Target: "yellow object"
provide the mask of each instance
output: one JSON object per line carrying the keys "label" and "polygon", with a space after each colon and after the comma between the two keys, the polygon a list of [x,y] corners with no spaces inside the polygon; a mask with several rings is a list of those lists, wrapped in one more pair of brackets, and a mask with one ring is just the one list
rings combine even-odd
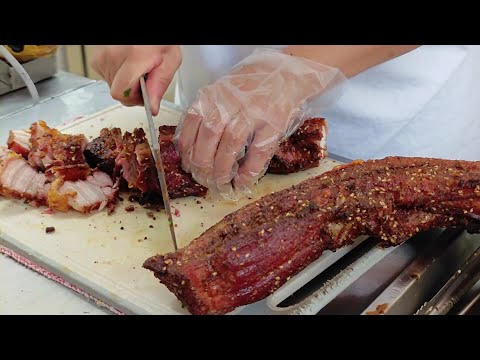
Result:
{"label": "yellow object", "polygon": [[[4,45],[7,50],[20,62],[26,62],[37,58],[49,56],[53,54],[57,51],[58,45]],[[0,58],[4,59],[3,58],[0,54]]]}

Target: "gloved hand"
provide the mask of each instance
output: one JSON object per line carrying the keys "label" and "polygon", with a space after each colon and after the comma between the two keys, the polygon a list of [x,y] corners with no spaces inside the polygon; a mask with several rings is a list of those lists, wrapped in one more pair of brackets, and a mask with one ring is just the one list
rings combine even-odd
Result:
{"label": "gloved hand", "polygon": [[152,115],[158,115],[161,100],[172,80],[174,75],[181,63],[181,50],[179,46],[163,45],[149,46],[135,45],[122,45],[120,46],[98,46],[91,63],[92,68],[107,82],[111,89],[111,93],[112,97],[127,106],[143,105],[143,101],[140,90],[140,84],[139,80],[142,75],[147,74],[146,86],[150,99]]}
{"label": "gloved hand", "polygon": [[[309,115],[307,101],[342,83],[346,79],[340,71],[302,58],[291,56],[275,50],[259,49],[241,62],[228,74],[222,77],[212,84],[201,88],[196,99],[186,112],[179,125],[174,139],[182,158],[182,166],[185,171],[191,172],[196,181],[209,188],[210,192],[219,194],[228,199],[237,199],[238,190],[251,192],[253,184],[266,172],[269,163],[281,141],[293,133]],[[312,110],[320,111],[338,98],[338,93],[329,91],[320,107]]]}

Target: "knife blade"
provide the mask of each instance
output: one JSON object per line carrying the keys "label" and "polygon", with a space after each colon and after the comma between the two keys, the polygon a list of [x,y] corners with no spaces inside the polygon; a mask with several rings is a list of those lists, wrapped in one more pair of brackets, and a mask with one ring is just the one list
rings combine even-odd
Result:
{"label": "knife blade", "polygon": [[175,251],[178,249],[171,209],[167,186],[166,184],[165,173],[160,150],[160,145],[153,120],[153,117],[151,111],[149,98],[145,82],[145,76],[140,77],[141,90],[145,109],[148,121],[151,140],[150,143],[151,149],[155,162],[159,181],[161,189],[164,206],[168,219],[171,236]]}

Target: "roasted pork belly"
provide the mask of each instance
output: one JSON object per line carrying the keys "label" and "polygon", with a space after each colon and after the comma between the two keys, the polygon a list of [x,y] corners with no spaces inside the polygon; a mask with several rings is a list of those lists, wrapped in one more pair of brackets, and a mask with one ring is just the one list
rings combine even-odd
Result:
{"label": "roasted pork belly", "polygon": [[472,232],[478,232],[480,228],[480,162],[474,162],[420,158],[389,157],[381,160],[359,161],[340,167],[290,188],[267,196],[231,214],[179,251],[150,258],[143,264],[194,314],[223,314],[231,311],[237,307],[259,301],[273,292],[317,258],[326,250],[336,250],[351,243],[362,234],[376,237],[387,245],[397,245],[419,232],[436,227],[465,227]]}
{"label": "roasted pork belly", "polygon": [[[101,135],[90,143],[86,148],[85,155],[91,167],[96,166],[115,177],[115,171],[111,164],[115,162],[117,171],[121,173],[128,184],[129,189],[140,191],[140,201],[156,204],[161,203],[162,199],[154,162],[148,142],[142,129],[136,129],[133,134],[126,132],[120,145],[120,129],[103,129]],[[291,136],[282,142],[270,163],[267,173],[287,174],[304,170],[318,166],[320,161],[327,156],[325,140],[327,132],[327,126],[324,118],[313,118],[308,120]],[[173,139],[177,126],[159,126],[159,139],[169,195],[171,199],[192,196],[205,196],[208,189],[195,182],[191,175],[183,170],[181,166],[181,158],[175,150]]]}

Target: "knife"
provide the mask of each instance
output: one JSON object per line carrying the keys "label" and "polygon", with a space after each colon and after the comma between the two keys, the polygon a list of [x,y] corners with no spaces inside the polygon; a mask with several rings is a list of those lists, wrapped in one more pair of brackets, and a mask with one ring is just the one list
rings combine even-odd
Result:
{"label": "knife", "polygon": [[175,234],[170,202],[165,177],[165,173],[160,151],[160,146],[156,132],[156,128],[153,121],[153,117],[151,111],[149,98],[145,82],[145,76],[140,77],[141,90],[145,109],[148,121],[151,140],[150,144],[152,153],[155,161],[159,181],[161,188],[162,196],[164,205],[168,218],[171,236],[175,251],[178,250],[177,242]]}

